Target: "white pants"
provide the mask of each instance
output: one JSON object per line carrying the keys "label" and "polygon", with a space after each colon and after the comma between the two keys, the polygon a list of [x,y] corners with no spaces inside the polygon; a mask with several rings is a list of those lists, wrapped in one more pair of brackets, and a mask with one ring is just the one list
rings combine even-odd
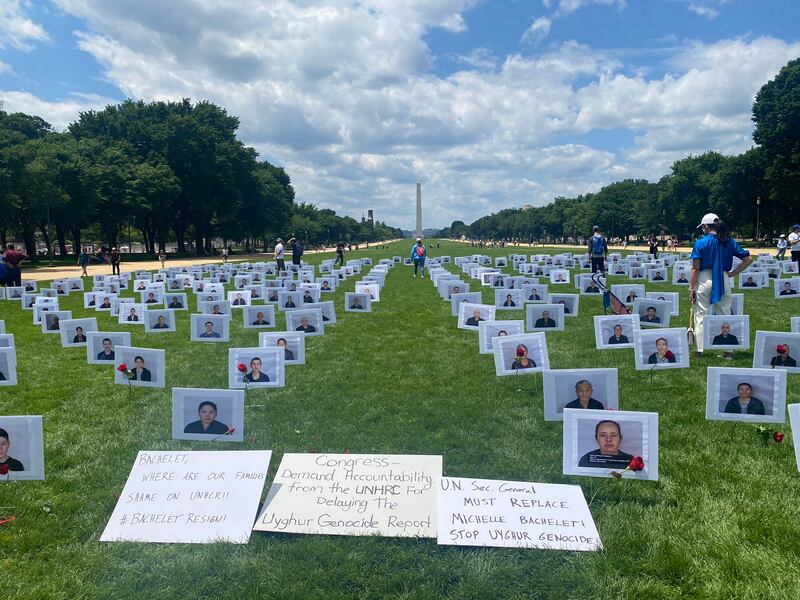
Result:
{"label": "white pants", "polygon": [[[703,352],[704,348],[703,338],[704,324],[705,317],[711,310],[712,306],[710,302],[712,287],[712,270],[704,270],[699,273],[698,282],[696,292],[696,299],[692,309],[694,313],[694,329],[697,351]],[[722,297],[719,302],[713,305],[714,314],[721,315],[730,315],[732,299],[731,294],[731,278],[725,275],[725,289]]]}

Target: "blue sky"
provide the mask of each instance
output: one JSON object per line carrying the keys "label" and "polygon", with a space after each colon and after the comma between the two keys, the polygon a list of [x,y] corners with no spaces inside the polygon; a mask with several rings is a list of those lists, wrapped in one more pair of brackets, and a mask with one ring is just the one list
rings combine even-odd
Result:
{"label": "blue sky", "polygon": [[659,178],[678,157],[710,150],[737,154],[752,145],[750,113],[754,93],[788,61],[800,55],[800,3],[796,0],[513,0],[477,2],[473,0],[318,0],[178,0],[168,3],[158,0],[0,0],[0,97],[8,110],[39,114],[61,130],[83,110],[96,109],[125,98],[213,100],[241,118],[241,139],[257,148],[263,158],[287,167],[299,199],[358,217],[370,207],[381,220],[404,227],[413,226],[414,180],[423,181],[425,226],[444,226],[457,219],[469,222],[489,212],[597,190],[604,184],[629,177]]}

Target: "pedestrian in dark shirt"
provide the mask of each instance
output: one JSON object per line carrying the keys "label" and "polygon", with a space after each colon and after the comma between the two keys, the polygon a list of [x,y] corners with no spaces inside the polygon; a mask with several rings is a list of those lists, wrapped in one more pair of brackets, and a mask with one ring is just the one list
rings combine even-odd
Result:
{"label": "pedestrian in dark shirt", "polygon": [[10,243],[9,243],[3,257],[7,269],[6,278],[6,285],[19,287],[21,285],[21,272],[20,263],[30,258],[27,255],[15,249],[15,245]]}

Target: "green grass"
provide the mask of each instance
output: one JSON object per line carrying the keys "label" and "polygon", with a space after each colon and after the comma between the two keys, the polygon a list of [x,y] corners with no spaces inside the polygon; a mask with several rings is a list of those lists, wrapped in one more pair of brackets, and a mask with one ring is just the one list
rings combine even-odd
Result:
{"label": "green grass", "polygon": [[[42,482],[11,482],[0,485],[0,515],[16,515],[18,520],[0,527],[0,567],[3,573],[1,598],[465,598],[800,598],[800,486],[791,441],[765,447],[752,426],[705,421],[705,369],[723,363],[712,355],[693,361],[691,369],[656,372],[653,387],[646,373],[634,371],[632,350],[595,351],[592,316],[603,312],[598,298],[581,298],[580,317],[568,319],[566,331],[546,334],[553,368],[619,367],[620,408],[660,413],[660,482],[613,481],[598,494],[591,509],[606,550],[596,553],[439,547],[434,540],[253,534],[249,545],[166,545],[98,542],[139,449],[273,449],[269,482],[284,452],[330,452],[443,454],[445,475],[580,484],[587,498],[606,480],[563,476],[561,472],[562,423],[543,421],[541,375],[526,378],[528,391],[518,393],[520,378],[496,378],[492,355],[478,355],[477,333],[457,330],[448,304],[440,300],[429,280],[412,279],[408,266],[391,269],[380,301],[371,316],[343,312],[343,292],[354,289],[350,280],[335,295],[339,323],[307,341],[307,365],[288,367],[285,389],[250,391],[251,397],[268,407],[246,413],[244,444],[233,446],[171,440],[171,386],[226,388],[227,345],[190,343],[187,312],[179,314],[178,333],[157,335],[117,324],[107,314],[97,314],[100,329],[131,330],[133,345],[167,348],[167,389],[135,388],[131,405],[126,387],[114,385],[111,367],[86,365],[84,349],[61,349],[57,335],[43,335],[16,303],[0,302],[0,316],[17,340],[19,386],[0,389],[0,414],[43,414],[47,479]],[[751,316],[751,330],[788,330],[790,316],[800,308],[794,301],[774,302],[771,290],[746,292],[745,309]],[[246,330],[234,319],[230,347],[257,345],[258,330]],[[410,245],[397,242],[388,251],[362,250],[358,255],[376,258],[407,254]],[[467,255],[475,252],[466,244],[445,243],[431,254]],[[76,294],[61,303],[75,315],[88,315]],[[730,366],[751,367],[752,352],[739,352]],[[686,290],[681,290],[682,313],[673,326],[687,326]],[[790,375],[789,402],[798,402],[797,375]],[[517,252],[508,248],[483,251],[492,256]],[[523,318],[521,311],[501,313],[500,318]],[[648,290],[669,290],[672,286],[648,284]]]}

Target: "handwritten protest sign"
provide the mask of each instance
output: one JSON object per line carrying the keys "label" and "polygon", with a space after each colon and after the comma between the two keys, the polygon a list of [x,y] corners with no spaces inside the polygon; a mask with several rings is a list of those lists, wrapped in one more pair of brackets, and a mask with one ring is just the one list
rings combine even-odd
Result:
{"label": "handwritten protest sign", "polygon": [[218,542],[247,543],[263,489],[272,451],[207,451],[187,452],[165,451],[139,451],[121,496],[99,541],[122,541],[204,543]]}
{"label": "handwritten protest sign", "polygon": [[438,483],[438,543],[442,545],[518,547],[584,551],[600,550],[602,545],[591,514],[579,486],[446,477],[441,477]]}
{"label": "handwritten protest sign", "polygon": [[408,455],[307,454],[284,454],[261,514],[256,522],[254,530],[293,533],[339,535],[378,535],[392,537],[436,537],[436,480],[442,473],[442,456]]}

